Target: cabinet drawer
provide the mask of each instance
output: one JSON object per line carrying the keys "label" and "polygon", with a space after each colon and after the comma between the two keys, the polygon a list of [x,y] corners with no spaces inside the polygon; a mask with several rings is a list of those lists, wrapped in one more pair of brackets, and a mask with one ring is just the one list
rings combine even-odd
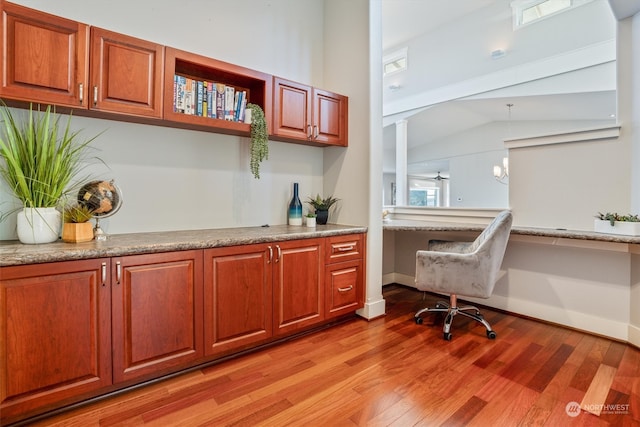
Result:
{"label": "cabinet drawer", "polygon": [[326,283],[326,308],[327,318],[333,317],[354,312],[357,309],[362,307],[363,299],[363,283],[362,260],[356,260],[332,265],[327,267],[325,279]]}
{"label": "cabinet drawer", "polygon": [[361,234],[354,235],[336,236],[327,238],[326,259],[327,264],[333,263],[361,259],[363,252],[363,239]]}

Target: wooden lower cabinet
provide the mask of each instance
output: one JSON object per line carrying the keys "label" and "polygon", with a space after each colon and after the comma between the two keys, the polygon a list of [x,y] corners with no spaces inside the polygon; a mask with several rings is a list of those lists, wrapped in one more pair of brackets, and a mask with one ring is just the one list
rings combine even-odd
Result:
{"label": "wooden lower cabinet", "polygon": [[202,322],[202,250],[196,250],[112,258],[112,316],[113,338],[113,381],[117,383],[138,378],[153,376],[188,366],[203,356]]}
{"label": "wooden lower cabinet", "polygon": [[286,334],[321,322],[324,318],[324,292],[323,288],[324,254],[324,239],[306,239],[287,242],[281,242],[277,244],[275,258],[272,264],[274,271],[274,296],[273,300],[274,320],[274,334]]}
{"label": "wooden lower cabinet", "polygon": [[271,267],[274,245],[260,244],[225,248],[208,249],[204,250],[204,330],[205,352],[207,356],[217,355],[244,348],[263,342],[272,336],[272,280]]}
{"label": "wooden lower cabinet", "polygon": [[77,400],[112,383],[111,348],[111,295],[109,285],[109,259],[85,260],[1,268],[0,280],[0,424],[3,425],[15,418],[20,418]]}
{"label": "wooden lower cabinet", "polygon": [[12,423],[59,408],[286,337],[363,307],[365,234],[357,234],[216,248],[5,267],[0,268],[0,425]]}

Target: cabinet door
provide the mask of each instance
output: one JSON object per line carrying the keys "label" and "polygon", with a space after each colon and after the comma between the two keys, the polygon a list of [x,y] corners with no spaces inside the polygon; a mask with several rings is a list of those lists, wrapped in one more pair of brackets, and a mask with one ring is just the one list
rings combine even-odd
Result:
{"label": "cabinet door", "polygon": [[88,65],[89,27],[84,24],[6,2],[2,1],[0,5],[2,12],[1,48],[4,67],[0,92],[2,98],[43,103],[48,103],[73,107],[86,107],[86,84],[88,80]]}
{"label": "cabinet door", "polygon": [[281,242],[277,243],[273,261],[274,277],[274,321],[275,333],[284,334],[321,322],[324,318],[324,297],[323,284],[324,262],[323,246],[324,239],[306,239],[297,241]]}
{"label": "cabinet door", "polygon": [[355,260],[334,264],[328,265],[326,269],[325,283],[326,295],[326,314],[327,318],[337,317],[343,314],[353,313],[357,309],[362,308],[364,303],[363,298],[364,291],[362,260]]}
{"label": "cabinet door", "polygon": [[308,140],[312,130],[311,100],[312,92],[312,88],[308,86],[275,77],[274,79],[273,116],[274,124],[272,134],[277,136],[302,140]]}
{"label": "cabinet door", "polygon": [[113,378],[115,382],[171,371],[185,366],[202,356],[202,251],[180,251],[147,255],[139,255],[112,259]]}
{"label": "cabinet door", "polygon": [[313,126],[311,139],[315,142],[331,145],[344,146],[348,146],[348,131],[347,127],[348,119],[348,97],[319,89],[314,89],[313,100]]}
{"label": "cabinet door", "polygon": [[234,247],[209,249],[205,250],[204,328],[206,355],[217,355],[246,347],[264,341],[272,336],[272,273],[271,264],[273,260],[274,247],[260,244]]}
{"label": "cabinet door", "polygon": [[90,100],[89,109],[161,118],[162,114],[162,89],[164,66],[164,47],[157,44],[99,28],[91,27],[91,77]]}
{"label": "cabinet door", "polygon": [[107,258],[0,268],[0,411],[2,424],[16,417],[24,417],[56,406],[58,402],[73,403],[75,396],[89,393],[111,384],[111,362],[110,295]]}

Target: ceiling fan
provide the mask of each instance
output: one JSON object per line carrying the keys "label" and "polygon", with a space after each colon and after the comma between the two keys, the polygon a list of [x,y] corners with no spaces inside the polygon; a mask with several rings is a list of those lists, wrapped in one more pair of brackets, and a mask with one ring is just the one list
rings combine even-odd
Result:
{"label": "ceiling fan", "polygon": [[440,171],[438,171],[436,176],[434,177],[427,177],[427,179],[439,181],[446,180],[450,179],[449,178],[443,177],[441,176]]}

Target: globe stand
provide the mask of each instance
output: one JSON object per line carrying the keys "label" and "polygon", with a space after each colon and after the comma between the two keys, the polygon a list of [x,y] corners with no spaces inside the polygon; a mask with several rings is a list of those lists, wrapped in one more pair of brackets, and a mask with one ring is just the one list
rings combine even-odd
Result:
{"label": "globe stand", "polygon": [[105,241],[108,239],[108,235],[100,228],[99,218],[96,217],[96,224],[93,231],[94,235],[94,239],[97,241]]}

